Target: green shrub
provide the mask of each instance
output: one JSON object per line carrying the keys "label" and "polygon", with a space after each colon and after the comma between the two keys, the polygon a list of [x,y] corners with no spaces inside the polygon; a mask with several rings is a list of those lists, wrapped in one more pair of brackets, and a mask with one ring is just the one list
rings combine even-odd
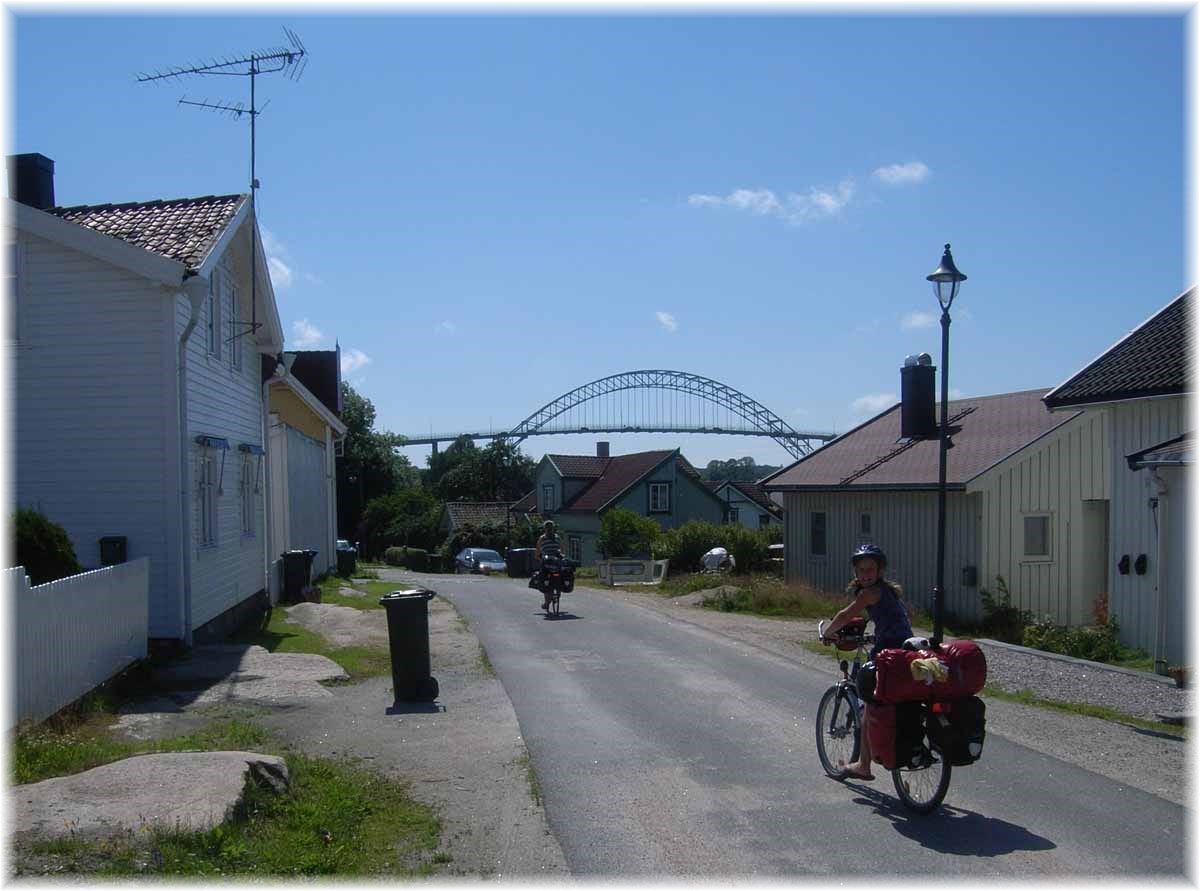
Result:
{"label": "green shrub", "polygon": [[649,557],[653,555],[656,545],[663,533],[658,523],[650,518],[643,517],[628,509],[616,507],[606,512],[602,517],[600,530],[596,544],[602,556],[606,558],[621,557]]}
{"label": "green shrub", "polygon": [[72,544],[64,529],[36,510],[19,507],[14,517],[15,555],[18,564],[24,567],[32,585],[42,584],[80,573],[82,569],[76,557]]}
{"label": "green shrub", "polygon": [[503,555],[505,550],[508,531],[503,525],[486,522],[477,525],[465,523],[438,548],[439,553],[452,559],[463,549],[469,547],[490,548]]}
{"label": "green shrub", "polygon": [[423,549],[407,547],[403,549],[404,553],[404,565],[408,568],[414,571],[425,571],[428,565],[427,552]]}
{"label": "green shrub", "polygon": [[733,557],[735,565],[734,572],[740,574],[763,572],[770,568],[769,555],[769,545],[774,543],[766,530],[753,530],[738,524],[732,524],[720,528],[725,534],[725,544],[719,545],[726,548]]}
{"label": "green shrub", "polygon": [[1033,615],[1029,612],[1012,606],[1010,592],[1003,576],[996,576],[996,585],[1000,595],[998,600],[986,589],[980,588],[980,596],[985,619],[978,625],[978,634],[1006,642],[1017,644],[1023,643],[1026,627],[1033,623]]}
{"label": "green shrub", "polygon": [[657,552],[659,556],[671,560],[673,572],[687,572],[696,571],[702,568],[702,558],[705,553],[715,547],[724,547],[727,539],[726,530],[732,527],[718,526],[701,520],[691,520],[676,528],[669,530],[663,535]]}
{"label": "green shrub", "polygon": [[1120,657],[1119,626],[1115,618],[1111,616],[1106,623],[1098,626],[1071,628],[1053,623],[1048,617],[1025,628],[1022,641],[1024,645],[1041,650],[1098,662],[1114,662]]}
{"label": "green shrub", "polygon": [[401,547],[388,547],[384,552],[384,560],[388,565],[397,566],[405,566],[405,548]]}

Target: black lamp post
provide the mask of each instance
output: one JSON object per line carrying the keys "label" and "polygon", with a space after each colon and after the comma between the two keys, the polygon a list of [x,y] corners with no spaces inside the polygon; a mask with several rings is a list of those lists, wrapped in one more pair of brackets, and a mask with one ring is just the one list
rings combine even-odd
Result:
{"label": "black lamp post", "polygon": [[946,496],[946,458],[949,445],[947,418],[948,410],[948,354],[950,318],[949,309],[958,292],[960,285],[967,277],[956,268],[951,253],[950,244],[946,244],[940,266],[925,278],[934,285],[934,292],[942,309],[941,321],[942,335],[941,406],[941,419],[939,427],[938,533],[937,542],[937,572],[934,593],[934,645],[941,644],[943,633],[944,570],[945,556]]}

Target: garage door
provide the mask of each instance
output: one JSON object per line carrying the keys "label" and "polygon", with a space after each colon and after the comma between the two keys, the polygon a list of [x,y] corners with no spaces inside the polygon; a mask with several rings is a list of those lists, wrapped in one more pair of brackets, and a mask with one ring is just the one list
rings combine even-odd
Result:
{"label": "garage door", "polygon": [[326,472],[326,452],[324,444],[289,427],[287,431],[288,503],[290,538],[287,546],[291,549],[311,549],[319,552],[314,559],[314,573],[332,565],[336,556],[329,553],[331,543],[327,540],[329,508]]}

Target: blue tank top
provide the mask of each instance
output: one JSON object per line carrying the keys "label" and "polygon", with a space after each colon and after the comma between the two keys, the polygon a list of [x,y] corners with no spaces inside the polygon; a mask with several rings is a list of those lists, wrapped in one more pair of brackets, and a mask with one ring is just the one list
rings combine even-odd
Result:
{"label": "blue tank top", "polygon": [[876,604],[867,606],[867,614],[874,624],[874,631],[877,642],[899,643],[913,636],[910,621],[894,590],[887,584],[882,583],[878,586],[880,593],[880,599]]}

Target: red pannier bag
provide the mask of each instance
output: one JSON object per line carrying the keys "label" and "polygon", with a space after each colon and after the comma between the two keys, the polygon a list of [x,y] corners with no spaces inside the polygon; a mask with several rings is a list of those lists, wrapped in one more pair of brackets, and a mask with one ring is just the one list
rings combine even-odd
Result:
{"label": "red pannier bag", "polygon": [[936,655],[947,667],[947,679],[943,682],[935,682],[932,686],[932,698],[936,700],[956,700],[976,694],[983,689],[986,679],[986,659],[981,649],[971,640],[955,640],[941,645]]}
{"label": "red pannier bag", "polygon": [[876,683],[874,697],[880,703],[893,704],[916,701],[929,700],[932,687],[923,680],[914,679],[910,666],[913,660],[932,657],[942,657],[932,651],[924,650],[884,649],[875,655]]}
{"label": "red pannier bag", "polygon": [[880,764],[889,771],[896,767],[896,748],[895,744],[896,728],[896,706],[891,704],[866,703],[867,733],[873,761]]}

